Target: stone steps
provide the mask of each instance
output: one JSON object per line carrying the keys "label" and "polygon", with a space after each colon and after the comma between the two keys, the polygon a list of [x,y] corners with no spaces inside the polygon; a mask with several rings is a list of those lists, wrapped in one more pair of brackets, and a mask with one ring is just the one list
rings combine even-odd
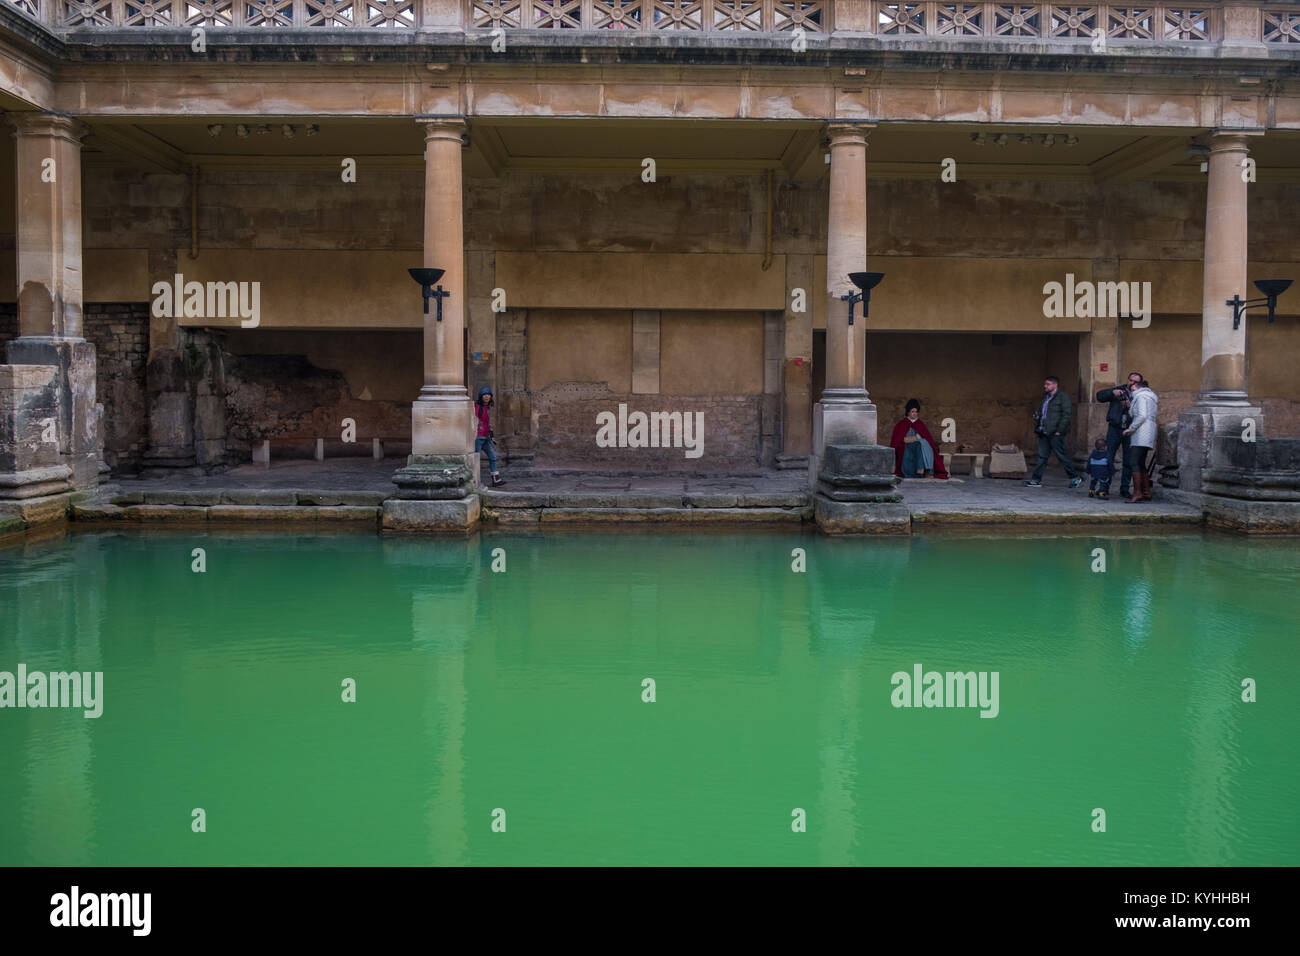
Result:
{"label": "stone steps", "polygon": [[287,524],[298,526],[342,523],[359,528],[367,525],[378,528],[381,508],[370,505],[260,505],[216,504],[208,506],[180,504],[116,504],[99,502],[73,505],[72,520],[79,522],[169,523],[182,525],[232,523]]}
{"label": "stone steps", "polygon": [[812,496],[805,492],[663,492],[609,491],[516,492],[485,489],[480,491],[483,508],[496,510],[519,509],[802,509],[812,507]]}
{"label": "stone steps", "polygon": [[391,492],[348,491],[342,490],[217,489],[209,490],[147,490],[115,491],[103,496],[110,503],[121,506],[143,505],[208,507],[227,505],[277,507],[341,506],[378,508]]}
{"label": "stone steps", "polygon": [[700,525],[771,524],[799,525],[814,518],[811,505],[802,508],[762,507],[516,507],[495,507],[485,503],[480,514],[484,522],[504,526],[548,526],[560,524],[586,525],[595,524],[687,524]]}

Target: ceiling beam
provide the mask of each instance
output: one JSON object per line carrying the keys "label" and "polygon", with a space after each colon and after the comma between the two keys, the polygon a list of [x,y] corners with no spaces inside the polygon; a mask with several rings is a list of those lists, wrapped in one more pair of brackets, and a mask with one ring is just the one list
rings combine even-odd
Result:
{"label": "ceiling beam", "polygon": [[1100,184],[1133,182],[1165,169],[1186,158],[1191,137],[1190,133],[1171,137],[1145,136],[1111,153],[1096,160],[1089,165],[1093,181]]}
{"label": "ceiling beam", "polygon": [[133,125],[93,125],[87,144],[109,154],[127,155],[147,168],[156,171],[179,173],[188,172],[192,164],[191,158],[181,151]]}
{"label": "ceiling beam", "polygon": [[821,131],[814,129],[801,129],[792,136],[781,157],[781,162],[791,180],[807,180],[821,178],[825,173],[821,144]]}

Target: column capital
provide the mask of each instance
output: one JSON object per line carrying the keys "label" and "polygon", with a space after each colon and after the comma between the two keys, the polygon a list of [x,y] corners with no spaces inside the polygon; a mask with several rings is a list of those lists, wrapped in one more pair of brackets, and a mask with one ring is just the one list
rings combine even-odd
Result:
{"label": "column capital", "polygon": [[1264,129],[1220,128],[1214,128],[1205,137],[1212,152],[1217,152],[1249,149],[1251,139],[1264,135]]}
{"label": "column capital", "polygon": [[67,115],[49,112],[34,111],[7,113],[6,120],[12,127],[15,138],[28,136],[61,138],[79,146],[91,129],[88,125]]}
{"label": "column capital", "polygon": [[437,139],[461,139],[468,130],[468,124],[465,116],[453,115],[416,116],[416,122],[424,127],[426,142]]}
{"label": "column capital", "polygon": [[876,127],[875,122],[860,122],[835,120],[827,123],[825,129],[831,147],[845,145],[866,145],[868,136]]}

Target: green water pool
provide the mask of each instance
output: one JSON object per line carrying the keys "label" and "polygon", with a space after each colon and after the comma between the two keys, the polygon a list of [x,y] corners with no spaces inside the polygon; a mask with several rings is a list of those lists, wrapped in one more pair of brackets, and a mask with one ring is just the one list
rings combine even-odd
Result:
{"label": "green water pool", "polygon": [[[0,551],[0,671],[102,673],[101,716],[69,708],[0,708],[0,865],[325,864],[860,864],[1297,865],[1300,853],[1296,621],[1300,541],[1206,537],[916,537],[900,540],[845,540],[784,533],[484,535],[460,540],[167,531],[154,534],[82,533]],[[930,706],[893,675],[939,672],[935,701],[956,704],[944,674],[997,674],[997,706]],[[1244,680],[1255,681],[1255,702],[1242,701]]]}

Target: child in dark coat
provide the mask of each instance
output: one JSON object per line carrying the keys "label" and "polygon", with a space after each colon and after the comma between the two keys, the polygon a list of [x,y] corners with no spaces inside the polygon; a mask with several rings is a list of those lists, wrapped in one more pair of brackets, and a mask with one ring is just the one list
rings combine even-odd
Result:
{"label": "child in dark coat", "polygon": [[1106,441],[1099,438],[1094,444],[1094,450],[1088,460],[1087,467],[1091,478],[1089,492],[1089,497],[1096,497],[1105,499],[1109,497],[1109,486],[1113,472],[1111,460],[1107,450]]}

